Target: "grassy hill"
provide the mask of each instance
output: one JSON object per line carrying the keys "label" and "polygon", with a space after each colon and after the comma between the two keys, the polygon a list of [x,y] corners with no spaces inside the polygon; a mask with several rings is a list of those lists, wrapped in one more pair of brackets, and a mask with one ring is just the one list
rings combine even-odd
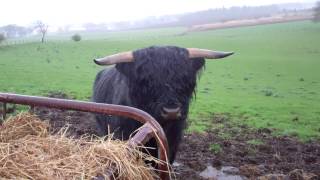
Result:
{"label": "grassy hill", "polygon": [[51,36],[46,44],[34,43],[5,46],[0,46],[0,92],[12,92],[33,95],[44,95],[51,91],[63,91],[85,101],[90,97],[93,81],[96,73],[101,69],[92,62],[93,58],[118,52],[140,48],[152,45],[174,45],[186,47],[194,47],[237,52],[234,56],[220,61],[207,61],[205,69],[201,76],[197,90],[197,95],[193,102],[190,112],[190,131],[201,131],[207,127],[208,119],[215,113],[227,113],[235,123],[244,123],[254,127],[265,127],[277,129],[276,134],[297,135],[305,140],[311,137],[320,137],[320,74],[319,70],[320,64],[320,24],[314,24],[308,21],[238,28],[201,32],[196,32],[180,35],[186,29],[180,28],[156,29],[92,34],[82,34],[84,40],[77,42],[71,41],[69,36]]}

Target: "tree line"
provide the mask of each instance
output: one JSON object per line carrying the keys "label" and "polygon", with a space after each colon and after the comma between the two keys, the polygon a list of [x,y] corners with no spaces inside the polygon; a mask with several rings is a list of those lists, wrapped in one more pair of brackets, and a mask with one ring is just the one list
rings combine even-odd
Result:
{"label": "tree line", "polygon": [[28,27],[20,26],[14,24],[10,24],[5,26],[0,27],[0,43],[7,39],[14,38],[24,37],[29,35],[36,34],[41,34],[41,40],[42,44],[45,40],[45,37],[47,33],[49,25],[41,21],[36,21],[33,25]]}
{"label": "tree line", "polygon": [[[235,7],[227,8],[211,9],[203,11],[174,15],[170,15],[158,17],[150,17],[140,20],[132,22],[119,22],[108,24],[104,23],[98,24],[89,23],[82,25],[87,31],[103,31],[114,30],[129,29],[152,28],[176,26],[190,26],[200,24],[220,22],[228,21],[232,20],[251,19],[266,17],[281,13],[288,13],[300,10],[299,9],[299,5],[290,4],[288,5],[272,5],[253,7]],[[49,26],[41,21],[36,21],[32,26],[28,27],[20,26],[13,24],[8,25],[0,27],[0,43],[6,39],[11,38],[23,37],[34,34],[41,34],[41,42],[44,42],[46,37]],[[320,0],[313,9],[314,15],[313,22],[320,22]],[[287,6],[291,6],[291,9],[285,8]]]}
{"label": "tree line", "polygon": [[[246,6],[240,7],[220,8],[181,14],[161,16],[159,17],[149,17],[139,20],[132,22],[120,22],[109,24],[94,24],[94,26],[88,26],[90,27],[94,27],[95,31],[113,29],[111,30],[126,29],[156,28],[162,27],[185,26],[189,26],[202,24],[231,21],[234,20],[252,19],[256,19],[264,17],[268,17],[281,14],[282,15],[290,14],[295,13],[302,11],[312,11],[312,5],[300,3],[289,3],[287,4],[270,5],[260,6]],[[319,11],[316,7],[314,11]],[[319,8],[319,2],[318,5]]]}

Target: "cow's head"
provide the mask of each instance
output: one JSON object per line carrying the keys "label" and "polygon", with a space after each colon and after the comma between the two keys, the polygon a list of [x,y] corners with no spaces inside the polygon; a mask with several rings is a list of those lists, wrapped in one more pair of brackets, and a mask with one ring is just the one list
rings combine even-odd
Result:
{"label": "cow's head", "polygon": [[229,56],[233,53],[215,51],[191,48],[182,48],[170,46],[165,46],[163,47],[151,47],[130,52],[121,53],[94,60],[96,64],[103,65],[107,65],[116,64],[117,70],[127,77],[130,94],[134,106],[148,112],[162,124],[168,120],[172,120],[185,119],[187,115],[188,111],[189,102],[195,89],[197,76],[205,64],[204,58],[213,59],[217,59]]}

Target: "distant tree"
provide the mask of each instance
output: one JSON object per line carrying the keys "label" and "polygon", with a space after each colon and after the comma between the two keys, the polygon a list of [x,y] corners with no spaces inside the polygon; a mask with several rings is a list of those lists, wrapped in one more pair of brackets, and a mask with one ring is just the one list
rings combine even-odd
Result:
{"label": "distant tree", "polygon": [[5,35],[2,33],[0,33],[0,44],[6,39]]}
{"label": "distant tree", "polygon": [[71,38],[72,40],[77,42],[81,40],[81,36],[78,34],[74,34]]}
{"label": "distant tree", "polygon": [[35,27],[38,31],[42,35],[41,42],[44,43],[45,37],[47,33],[48,27],[49,26],[41,21],[37,21],[35,24]]}
{"label": "distant tree", "polygon": [[320,1],[318,1],[316,6],[314,10],[314,16],[313,21],[316,22],[320,22]]}
{"label": "distant tree", "polygon": [[11,25],[8,25],[1,27],[2,31],[3,31],[7,38],[22,37],[27,35],[31,33],[32,33],[32,29],[27,27],[20,26],[13,24],[9,24]]}

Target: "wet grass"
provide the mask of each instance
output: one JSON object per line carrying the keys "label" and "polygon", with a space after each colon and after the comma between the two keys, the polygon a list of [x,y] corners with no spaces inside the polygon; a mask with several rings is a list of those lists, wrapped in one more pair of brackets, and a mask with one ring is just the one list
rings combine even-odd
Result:
{"label": "wet grass", "polygon": [[214,143],[216,144],[211,144],[209,148],[212,153],[217,154],[221,152],[223,150],[220,144],[218,144]]}
{"label": "wet grass", "polygon": [[222,61],[207,61],[206,67],[201,76],[197,89],[197,95],[193,102],[190,110],[189,131],[202,131],[209,127],[207,119],[211,117],[213,113],[228,113],[234,123],[244,123],[257,128],[267,127],[274,130],[275,135],[285,135],[298,136],[305,140],[314,137],[320,137],[320,75],[319,71],[320,63],[320,25],[305,21],[301,22],[279,24],[190,33],[183,36],[179,35],[184,29],[178,28],[143,30],[94,34],[82,34],[83,41],[75,42],[70,40],[70,35],[48,37],[50,41],[44,44],[34,43],[6,46],[0,46],[0,91],[36,95],[44,95],[51,91],[63,91],[79,99],[87,100],[90,96],[93,81],[96,73],[101,68],[93,64],[92,59],[117,52],[140,48],[152,45],[176,45],[186,47],[196,47],[237,52],[234,56]]}

